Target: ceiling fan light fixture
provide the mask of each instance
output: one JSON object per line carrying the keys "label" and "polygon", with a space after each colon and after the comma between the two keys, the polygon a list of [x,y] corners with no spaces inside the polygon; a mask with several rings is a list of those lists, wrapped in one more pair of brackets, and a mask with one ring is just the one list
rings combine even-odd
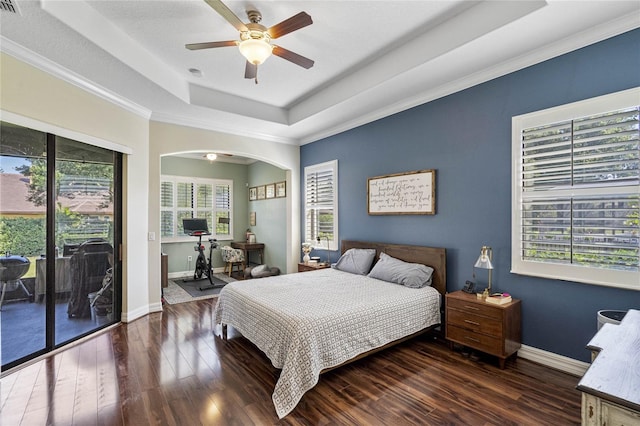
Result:
{"label": "ceiling fan light fixture", "polygon": [[207,153],[206,156],[207,160],[212,161],[216,160],[217,158],[217,154],[213,153]]}
{"label": "ceiling fan light fixture", "polygon": [[272,53],[273,46],[264,39],[266,38],[249,38],[239,42],[239,49],[241,53],[251,64],[258,65],[262,64]]}

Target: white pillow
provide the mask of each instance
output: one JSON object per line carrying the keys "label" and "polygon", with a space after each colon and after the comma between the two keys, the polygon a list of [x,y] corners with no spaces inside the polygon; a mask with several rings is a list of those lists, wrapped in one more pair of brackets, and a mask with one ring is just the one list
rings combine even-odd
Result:
{"label": "white pillow", "polygon": [[337,269],[343,271],[361,275],[365,275],[370,271],[372,263],[375,257],[376,251],[375,249],[359,249],[353,248],[348,250],[342,255],[334,266]]}
{"label": "white pillow", "polygon": [[368,276],[374,278],[394,283],[401,284],[407,287],[415,288],[419,288],[431,285],[431,281],[433,272],[433,268],[422,264],[410,263],[394,258],[384,253],[380,253],[380,259],[374,266]]}

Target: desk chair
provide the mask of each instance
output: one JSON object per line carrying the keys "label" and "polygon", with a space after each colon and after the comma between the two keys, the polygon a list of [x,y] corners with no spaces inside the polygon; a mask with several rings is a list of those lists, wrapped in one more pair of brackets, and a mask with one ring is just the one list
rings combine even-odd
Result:
{"label": "desk chair", "polygon": [[245,262],[244,252],[239,249],[235,249],[229,246],[222,246],[221,249],[222,260],[225,262],[224,271],[225,274],[228,270],[228,274],[230,277],[234,266],[238,268],[238,272],[242,272],[245,267]]}

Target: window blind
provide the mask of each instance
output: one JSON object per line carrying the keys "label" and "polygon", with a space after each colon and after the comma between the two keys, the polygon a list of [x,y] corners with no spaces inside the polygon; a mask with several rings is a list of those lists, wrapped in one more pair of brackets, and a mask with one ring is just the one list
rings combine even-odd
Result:
{"label": "window blind", "polygon": [[638,186],[640,182],[640,117],[638,106],[524,129],[521,142],[522,184],[520,252],[523,260],[553,263],[563,263],[598,268],[637,271],[640,265],[639,254],[639,203]]}
{"label": "window blind", "polygon": [[216,223],[216,235],[230,235],[230,217],[231,208],[230,185],[215,185],[216,195],[215,199]]}
{"label": "window blind", "polygon": [[[186,237],[183,228],[183,219],[202,218],[207,220],[208,227],[214,238],[224,238],[232,235],[232,225],[230,221],[232,214],[232,181],[227,180],[190,178],[172,176],[162,176],[161,183],[161,226],[162,236],[167,241],[174,239],[178,241]],[[226,218],[226,221],[220,221],[220,218]]]}
{"label": "window blind", "polygon": [[173,213],[174,201],[174,186],[172,182],[167,182],[163,181],[161,184],[161,237],[171,237],[174,233],[174,217]]}
{"label": "window blind", "polygon": [[337,197],[337,161],[330,162],[305,168],[305,240],[317,244],[317,238],[320,237],[319,247],[326,248],[326,242],[328,239],[330,247],[334,249],[337,245],[336,239],[336,231],[337,225],[336,221]]}

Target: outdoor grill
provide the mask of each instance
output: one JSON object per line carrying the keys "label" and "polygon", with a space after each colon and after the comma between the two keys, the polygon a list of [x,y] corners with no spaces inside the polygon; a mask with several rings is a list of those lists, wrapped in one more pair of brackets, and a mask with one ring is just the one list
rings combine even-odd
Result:
{"label": "outdoor grill", "polygon": [[21,279],[27,272],[30,266],[30,261],[25,257],[7,253],[3,256],[0,256],[0,282],[2,285],[2,293],[0,297],[0,308],[1,308],[5,295],[6,291],[11,291],[15,290],[19,287],[21,287],[30,299],[31,295],[22,282]]}

